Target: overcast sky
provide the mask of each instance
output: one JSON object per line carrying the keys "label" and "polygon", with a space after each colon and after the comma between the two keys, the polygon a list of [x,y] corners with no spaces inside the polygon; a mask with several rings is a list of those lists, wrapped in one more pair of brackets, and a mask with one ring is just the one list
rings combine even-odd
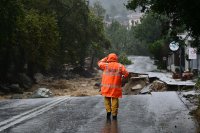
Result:
{"label": "overcast sky", "polygon": [[128,0],[90,0],[90,5],[91,5],[96,1],[100,1],[100,2],[102,5],[104,9],[106,9],[107,14],[111,15],[112,16],[118,14],[127,14],[129,12],[134,12],[132,11],[127,10],[125,6],[123,5],[126,4]]}

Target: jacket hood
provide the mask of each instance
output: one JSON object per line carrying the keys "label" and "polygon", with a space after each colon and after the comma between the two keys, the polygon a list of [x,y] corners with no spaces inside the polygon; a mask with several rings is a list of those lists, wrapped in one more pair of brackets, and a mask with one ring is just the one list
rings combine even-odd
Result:
{"label": "jacket hood", "polygon": [[112,53],[108,55],[107,63],[108,62],[118,62],[118,58],[116,54],[114,53]]}

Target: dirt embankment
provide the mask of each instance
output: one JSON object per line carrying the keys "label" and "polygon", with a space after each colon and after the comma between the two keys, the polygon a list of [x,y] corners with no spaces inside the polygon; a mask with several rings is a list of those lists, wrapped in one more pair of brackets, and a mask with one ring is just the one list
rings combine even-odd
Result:
{"label": "dirt embankment", "polygon": [[24,92],[22,93],[24,94],[6,94],[0,93],[0,99],[6,99],[15,98],[19,99],[24,98],[31,98],[31,97],[35,91],[39,88],[46,88],[50,90],[53,94],[53,96],[63,96],[67,95],[74,96],[87,96],[98,95],[100,94],[99,89],[101,88],[95,85],[101,82],[101,78],[100,73],[96,73],[94,77],[90,78],[86,78],[78,76],[74,78],[70,79],[59,79],[45,78],[36,84],[33,85],[32,88],[29,89]]}
{"label": "dirt embankment", "polygon": [[100,77],[88,78],[84,78],[81,77],[77,78],[67,80],[63,79],[62,79],[50,81],[46,80],[43,81],[38,84],[34,85],[31,90],[33,91],[37,89],[37,88],[44,87],[49,89],[53,92],[54,96],[63,96],[67,95],[76,96],[85,96],[98,95],[99,93],[99,88],[94,85],[99,82],[100,82]]}

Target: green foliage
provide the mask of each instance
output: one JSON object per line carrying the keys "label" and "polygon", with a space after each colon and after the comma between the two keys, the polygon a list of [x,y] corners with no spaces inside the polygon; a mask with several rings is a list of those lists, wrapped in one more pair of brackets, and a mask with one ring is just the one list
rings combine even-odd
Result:
{"label": "green foliage", "polygon": [[122,25],[118,22],[117,21],[113,21],[111,25],[112,26],[107,27],[106,29],[106,33],[108,37],[111,41],[111,47],[110,52],[121,53],[126,52],[126,49],[129,42],[129,32],[126,28],[126,27]]}
{"label": "green foliage", "polygon": [[60,34],[60,41],[58,53],[58,61],[60,65],[65,63],[78,64],[82,64],[83,66],[83,61],[86,55],[88,44],[88,15],[89,11],[87,6],[85,2],[82,0],[76,0],[72,2],[72,0],[66,0],[62,1],[52,0],[50,3],[50,7],[56,12],[58,23],[58,27]]}
{"label": "green foliage", "polygon": [[24,14],[23,6],[20,2],[19,0],[8,0],[10,1],[5,0],[1,0],[0,3],[0,14],[1,18],[0,23],[0,61],[0,76],[1,74],[0,80],[4,80],[6,75],[8,71],[11,71],[11,63],[13,67],[13,63],[14,65],[13,57],[15,57],[15,48],[17,47],[15,42],[13,42],[13,38],[15,38],[15,34],[17,28],[18,30],[18,26],[17,23],[20,18],[23,18]]}
{"label": "green foliage", "polygon": [[90,68],[91,70],[96,63],[95,61],[98,57],[102,57],[105,53],[103,52],[111,47],[111,46],[110,42],[107,37],[106,38],[105,31],[102,16],[99,16],[92,10],[89,15],[89,31],[88,36],[90,36],[90,40],[89,41],[90,45],[88,49],[88,54],[86,54],[92,58],[92,60],[90,66]]}
{"label": "green foliage", "polygon": [[126,54],[124,53],[123,53],[119,55],[119,59],[118,59],[121,64],[128,65],[132,64],[131,60],[128,59]]}
{"label": "green foliage", "polygon": [[105,33],[104,25],[101,17],[97,16],[92,12],[90,12],[89,17],[89,23],[90,29],[89,33],[91,46],[92,49],[90,50],[96,50],[96,52],[101,49],[104,50],[102,49],[107,49],[111,47],[110,41],[106,38]]}
{"label": "green foliage", "polygon": [[179,31],[175,30],[178,28],[176,27],[181,27],[184,25],[187,31],[189,31],[196,40],[199,40],[200,32],[200,24],[199,26],[200,20],[200,14],[199,16],[200,8],[200,1],[192,0],[193,1],[183,0],[182,1],[176,0],[166,0],[162,1],[158,0],[130,0],[127,6],[127,8],[132,9],[136,9],[136,7],[140,6],[144,7],[143,9],[151,10],[152,11],[161,14],[166,14],[170,19],[170,24],[171,28],[175,34]]}
{"label": "green foliage", "polygon": [[54,15],[51,13],[45,14],[31,8],[27,8],[25,4],[22,0],[12,1],[1,1],[0,5],[2,6],[0,9],[0,13],[4,13],[0,16],[4,16],[1,21],[0,28],[2,35],[1,34],[2,39],[0,39],[1,52],[0,60],[1,64],[1,74],[4,79],[8,72],[13,74],[22,72],[26,72],[31,75],[36,71],[45,70],[47,67],[51,58],[55,52],[56,46],[58,43],[58,37],[57,22]]}
{"label": "green foliage", "polygon": [[65,0],[61,1],[55,0],[42,0],[44,1],[36,0],[8,0],[10,1],[2,0],[0,3],[0,13],[1,17],[0,26],[1,33],[0,34],[0,72],[2,79],[9,73],[16,74],[21,72],[25,72],[32,76],[35,72],[42,71],[52,68],[58,68],[65,63],[70,63],[84,67],[84,61],[87,56],[91,56],[96,57],[103,53],[104,50],[110,47],[110,42],[105,36],[102,18],[103,12],[104,10],[96,5],[96,9],[101,10],[99,17],[89,10],[89,6],[85,0]]}
{"label": "green foliage", "polygon": [[58,43],[58,33],[57,22],[55,18],[55,17],[50,14],[48,15],[44,14],[40,14],[35,10],[30,10],[26,12],[26,16],[22,22],[21,20],[20,27],[17,39],[20,43],[20,46],[24,52],[25,59],[28,65],[28,70],[30,67],[30,73],[34,73],[38,69],[45,69],[49,66],[49,61],[54,54]]}
{"label": "green foliage", "polygon": [[[200,77],[199,77],[195,85],[196,90],[197,89],[200,89]],[[200,101],[200,100],[199,99],[199,101]]]}
{"label": "green foliage", "polygon": [[159,70],[164,69],[166,68],[165,63],[160,60],[159,59],[156,63],[155,61],[155,65],[157,66],[157,69],[161,69]]}
{"label": "green foliage", "polygon": [[99,45],[98,47],[104,48],[109,47],[109,41],[105,38],[103,25],[102,18],[98,16],[94,15],[94,12],[89,10],[89,8],[87,4],[84,0],[68,0],[60,1],[52,0],[51,3],[51,8],[56,12],[58,21],[58,25],[61,38],[59,47],[59,54],[58,59],[60,63],[58,64],[69,63],[76,65],[77,65],[84,67],[84,61],[85,57],[89,56],[96,52],[91,52],[93,47],[92,45],[95,44]]}
{"label": "green foliage", "polygon": [[20,0],[8,0],[10,1],[5,0],[1,0],[0,3],[0,14],[1,18],[0,25],[1,32],[0,33],[0,40],[1,46],[4,44],[8,44],[9,38],[12,37],[12,33],[11,35],[10,33],[14,32],[17,26],[16,20],[17,21],[19,17],[23,17],[24,13],[23,9],[23,5],[21,4]]}
{"label": "green foliage", "polygon": [[[153,45],[151,44],[165,37],[167,33],[167,30],[165,30],[169,28],[166,28],[168,24],[168,18],[167,20],[166,16],[160,15],[154,13],[150,13],[145,15],[144,15],[141,20],[141,24],[136,25],[135,27],[132,27],[131,32],[132,36],[135,38],[133,41],[131,44],[135,44],[136,46],[137,51],[138,51],[144,55],[149,55],[149,52],[154,55],[155,55],[160,51],[156,51],[155,45]],[[156,49],[159,50],[162,48],[160,47]],[[160,52],[161,55],[159,55],[162,59],[162,55]],[[162,46],[164,46],[163,44]]]}
{"label": "green foliage", "polygon": [[169,22],[166,21],[168,21],[166,17],[164,16],[159,16],[158,14],[150,13],[148,14],[143,16],[143,18],[141,20],[141,24],[137,25],[134,29],[134,36],[141,41],[144,40],[145,40],[146,43],[152,43],[156,40],[160,38],[162,35],[166,33],[164,30],[165,26],[164,24]]}
{"label": "green foliage", "polygon": [[115,21],[112,22],[110,26],[106,27],[106,32],[108,37],[111,41],[111,46],[112,46],[109,52],[114,52],[119,54],[122,53],[126,53],[132,55],[148,55],[150,54],[149,49],[149,45],[155,41],[159,40],[161,38],[167,33],[165,29],[167,29],[166,26],[168,22],[166,17],[161,15],[150,13],[149,14],[144,16],[141,21],[141,24],[134,26],[129,29],[125,26],[121,25],[119,22]]}
{"label": "green foliage", "polygon": [[158,40],[153,43],[149,45],[149,49],[151,53],[152,54],[153,54],[156,59],[162,60],[162,55],[161,57],[162,53],[162,49],[164,44],[164,41],[162,40]]}
{"label": "green foliage", "polygon": [[91,11],[97,16],[103,19],[105,15],[106,11],[102,6],[100,2],[101,1],[96,1],[93,5],[93,7],[91,7]]}

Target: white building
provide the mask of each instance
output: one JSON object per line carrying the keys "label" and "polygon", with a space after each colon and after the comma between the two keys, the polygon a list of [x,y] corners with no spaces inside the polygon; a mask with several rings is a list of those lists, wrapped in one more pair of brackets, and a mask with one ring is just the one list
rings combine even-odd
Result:
{"label": "white building", "polygon": [[142,16],[143,16],[144,13],[141,13],[135,12],[133,13],[132,13],[128,15],[127,14],[129,24],[129,28],[133,27],[131,26],[136,26],[136,25],[141,23],[141,21],[140,21]]}
{"label": "white building", "polygon": [[[189,71],[187,70],[195,71],[200,70],[200,55],[198,54],[197,53],[197,49],[191,47],[191,43],[193,40],[194,39],[190,36],[189,36],[187,32],[185,33],[179,34],[178,36],[180,40],[184,40],[184,41],[186,45],[182,48],[181,52],[180,51],[180,47],[178,51],[174,52],[170,52],[168,56],[168,70],[175,72],[176,67],[177,68],[180,69],[180,63],[181,65],[182,71]],[[181,64],[180,62],[181,60]],[[181,57],[180,55],[181,54]]]}

